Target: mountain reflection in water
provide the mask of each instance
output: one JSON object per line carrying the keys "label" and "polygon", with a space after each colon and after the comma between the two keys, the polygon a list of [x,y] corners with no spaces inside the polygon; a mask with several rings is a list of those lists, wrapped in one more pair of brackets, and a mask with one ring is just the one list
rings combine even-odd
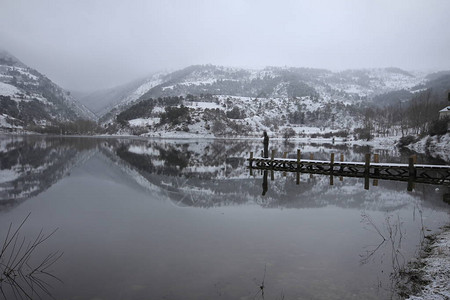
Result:
{"label": "mountain reflection in water", "polygon": [[69,174],[70,169],[88,159],[95,151],[97,147],[97,142],[91,139],[73,138],[75,139],[59,138],[46,138],[30,136],[16,137],[0,139],[0,209],[15,205],[31,197],[38,195],[60,180],[63,177]]}
{"label": "mountain reflection in water", "polygon": [[[448,190],[448,186],[439,186],[416,184],[414,194],[406,191],[407,183],[400,183],[380,180],[370,193],[364,190],[364,179],[352,178],[345,178],[341,181],[335,180],[332,187],[329,183],[329,176],[305,174],[300,174],[300,184],[296,184],[296,173],[272,172],[271,176],[281,179],[276,181],[268,180],[269,172],[265,171],[253,170],[254,175],[249,177],[245,158],[250,147],[247,142],[238,142],[233,147],[227,148],[227,143],[220,141],[216,141],[200,151],[196,151],[197,145],[172,143],[162,144],[155,142],[139,146],[122,144],[115,150],[110,148],[109,152],[104,153],[113,159],[114,154],[134,169],[149,182],[158,186],[167,191],[169,196],[175,204],[200,207],[209,207],[241,204],[249,202],[255,202],[264,207],[279,207],[292,208],[323,207],[329,205],[335,205],[341,207],[362,209],[369,206],[373,209],[382,210],[396,208],[416,201],[426,195],[428,200],[438,205],[446,206],[442,202]],[[396,193],[396,200],[394,205],[390,199],[385,203],[373,200],[387,193]],[[259,197],[260,189],[262,183],[262,195],[267,197]],[[378,207],[374,207],[374,201]]]}
{"label": "mountain reflection in water", "polygon": [[[0,238],[5,237],[9,222],[16,224],[30,212],[31,216],[24,235],[35,236],[39,228],[60,228],[41,248],[42,253],[64,252],[64,256],[52,267],[52,272],[65,283],[53,285],[52,293],[56,299],[70,298],[87,299],[161,299],[165,298],[200,299],[252,299],[261,297],[260,287],[263,280],[265,299],[294,298],[317,299],[341,298],[350,299],[379,299],[394,298],[395,274],[414,255],[427,233],[434,232],[448,220],[449,205],[443,201],[448,193],[448,187],[417,184],[413,192],[406,192],[406,183],[379,180],[378,186],[365,190],[363,179],[353,178],[336,179],[331,187],[329,176],[301,174],[297,185],[296,173],[275,172],[273,181],[269,171],[255,170],[250,177],[246,161],[250,151],[257,153],[262,149],[262,141],[188,140],[150,140],[75,138],[7,137],[0,139]],[[369,149],[339,145],[297,145],[272,142],[275,148],[292,153],[299,147],[303,153],[313,152],[316,159],[326,159],[330,152],[344,153],[346,158],[359,161]],[[409,154],[377,150],[385,161],[404,162]]]}

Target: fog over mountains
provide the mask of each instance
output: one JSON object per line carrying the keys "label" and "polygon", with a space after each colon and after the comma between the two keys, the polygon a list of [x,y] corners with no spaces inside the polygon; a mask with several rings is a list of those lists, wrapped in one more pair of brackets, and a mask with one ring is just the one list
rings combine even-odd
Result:
{"label": "fog over mountains", "polygon": [[336,0],[306,1],[281,0],[276,2],[266,0],[254,1],[239,1],[217,0],[213,2],[198,0],[169,2],[160,0],[124,2],[116,0],[76,1],[60,1],[56,4],[50,0],[18,1],[2,1],[0,8],[0,46],[17,56],[28,65],[43,73],[60,85],[69,90],[92,91],[113,87],[160,70],[178,70],[188,66],[211,63],[217,65],[259,69],[269,66],[306,67],[336,70],[370,68],[399,67],[405,70],[446,70],[450,69],[448,17],[450,2],[441,0],[379,1]]}
{"label": "fog over mountains", "polygon": [[0,62],[1,125],[4,130],[32,130],[51,127],[54,133],[74,133],[91,132],[96,129],[90,125],[83,131],[86,126],[80,123],[68,128],[61,129],[62,124],[79,120],[97,120],[107,134],[144,135],[191,134],[204,136],[257,135],[264,129],[280,135],[288,127],[293,127],[296,134],[309,133],[309,126],[328,131],[345,130],[347,134],[363,126],[365,110],[370,107],[405,106],[429,88],[435,102],[442,103],[450,86],[450,74],[444,71],[430,74],[422,72],[410,72],[397,68],[365,69],[336,72],[324,69],[280,67],[268,67],[261,69],[248,69],[209,65],[194,65],[174,72],[156,73],[148,77],[113,88],[86,94],[66,91],[37,71],[27,66],[5,51],[1,51]]}
{"label": "fog over mountains", "polygon": [[206,94],[261,98],[293,98],[307,96],[315,96],[329,99],[334,96],[340,99],[349,101],[365,99],[370,99],[376,95],[397,90],[405,89],[409,90],[425,82],[425,73],[409,73],[397,68],[350,70],[339,72],[333,72],[325,69],[268,67],[259,70],[207,65],[195,65],[174,72],[154,75],[142,81],[132,83],[122,87],[96,92],[81,98],[85,105],[95,107],[100,99],[109,99],[110,104],[121,105],[136,101],[151,98]]}

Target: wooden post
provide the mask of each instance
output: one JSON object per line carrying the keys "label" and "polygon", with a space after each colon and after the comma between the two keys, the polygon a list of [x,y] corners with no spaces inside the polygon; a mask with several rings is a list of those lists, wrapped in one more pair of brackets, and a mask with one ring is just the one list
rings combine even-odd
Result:
{"label": "wooden post", "polygon": [[254,175],[253,174],[252,164],[253,162],[253,152],[250,152],[249,166],[250,168],[250,176]]}
{"label": "wooden post", "polygon": [[[314,154],[312,153],[310,153],[310,160],[314,160]],[[314,178],[313,177],[313,175],[311,172],[310,174],[310,179]]]}
{"label": "wooden post", "polygon": [[364,184],[364,188],[365,190],[369,190],[370,182],[369,177],[367,176],[365,176]]}
{"label": "wooden post", "polygon": [[[340,155],[340,161],[343,162],[344,162],[344,155],[342,152]],[[343,181],[343,176],[340,176],[339,179],[341,181]],[[343,169],[341,165],[341,170],[343,170]]]}
{"label": "wooden post", "polygon": [[365,156],[365,168],[364,173],[368,175],[369,175],[370,169],[370,160],[371,154],[369,153],[368,152]]}
{"label": "wooden post", "polygon": [[416,176],[416,170],[414,166],[417,162],[417,155],[412,155],[409,160],[409,174],[410,178],[408,182],[407,192],[408,191],[413,191],[413,190],[415,187],[414,180],[415,182]]}
{"label": "wooden post", "polygon": [[300,182],[300,171],[299,173],[300,168],[301,152],[301,150],[299,149],[297,149],[297,171],[298,169],[296,176],[297,174],[296,179],[296,184],[298,185]]}
{"label": "wooden post", "polygon": [[271,179],[273,182],[274,178],[274,172],[273,168],[274,162],[273,163],[275,156],[276,150],[274,149],[272,149],[271,156],[271,168],[272,166],[271,173]]}
{"label": "wooden post", "polygon": [[414,182],[410,180],[409,179],[407,187],[407,191],[409,192],[413,191],[414,187]]}
{"label": "wooden post", "polygon": [[[379,163],[379,154],[374,154],[374,163]],[[378,167],[374,167],[374,175],[379,176],[379,169]],[[374,179],[373,182],[373,186],[378,186],[378,179]]]}
{"label": "wooden post", "polygon": [[[379,163],[379,154],[374,154],[374,163]],[[378,167],[374,167],[374,173],[375,175],[379,175],[379,171]]]}
{"label": "wooden post", "polygon": [[412,155],[409,159],[409,177],[413,179],[415,179],[416,175],[416,171],[414,165],[414,158]]}
{"label": "wooden post", "polygon": [[334,164],[335,154],[333,153],[331,153],[330,158],[330,185],[333,185],[334,183],[333,173],[334,169]]}
{"label": "wooden post", "polygon": [[364,189],[369,190],[370,183],[369,179],[370,167],[370,157],[371,157],[370,153],[367,153],[365,156],[365,168],[364,172],[365,176],[364,185]]}

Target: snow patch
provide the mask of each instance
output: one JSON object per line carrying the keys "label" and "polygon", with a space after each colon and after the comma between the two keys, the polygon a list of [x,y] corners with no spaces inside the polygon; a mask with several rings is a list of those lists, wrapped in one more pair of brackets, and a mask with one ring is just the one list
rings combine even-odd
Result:
{"label": "snow patch", "polygon": [[4,114],[0,114],[0,128],[11,128],[20,129],[24,128],[21,126],[17,126],[9,123],[8,121],[18,120],[14,118]]}
{"label": "snow patch", "polygon": [[160,118],[146,118],[148,119],[140,118],[136,118],[138,119],[133,119],[128,121],[129,125],[132,127],[139,127],[148,126],[152,126],[160,122]]}
{"label": "snow patch", "polygon": [[428,151],[431,156],[443,159],[447,162],[450,162],[450,133],[440,136],[431,136],[433,137],[428,136],[423,138],[415,143],[408,145],[407,147],[412,150],[419,153],[424,153]]}
{"label": "snow patch", "polygon": [[128,149],[129,152],[142,155],[157,156],[161,155],[160,154],[159,150],[158,150],[148,147],[145,146],[131,145]]}
{"label": "snow patch", "polygon": [[[19,178],[20,174],[13,170],[9,169],[4,169],[6,170],[0,170],[0,184],[3,183],[9,182]],[[1,191],[1,186],[0,189]]]}
{"label": "snow patch", "polygon": [[197,109],[223,109],[223,107],[213,102],[198,102],[184,101],[184,105],[187,107]]}
{"label": "snow patch", "polygon": [[429,284],[422,288],[422,292],[418,295],[409,297],[408,300],[421,300],[428,299],[437,300],[450,299],[450,229],[438,235],[436,241],[432,243],[430,255],[421,261],[426,265],[421,269],[425,272],[424,279],[429,280]]}
{"label": "snow patch", "polygon": [[16,94],[21,93],[21,91],[19,89],[12,85],[6,83],[0,82],[0,95],[7,96],[13,96]]}

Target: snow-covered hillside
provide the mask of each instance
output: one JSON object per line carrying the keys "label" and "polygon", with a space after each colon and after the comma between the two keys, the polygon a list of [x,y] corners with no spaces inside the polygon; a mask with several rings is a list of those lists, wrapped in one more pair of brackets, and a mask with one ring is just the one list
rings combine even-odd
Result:
{"label": "snow-covered hillside", "polygon": [[26,66],[16,58],[5,51],[0,51],[0,99],[1,103],[0,110],[0,127],[4,129],[13,129],[22,128],[29,125],[35,125],[50,124],[54,122],[60,122],[73,121],[79,119],[86,119],[95,120],[96,116],[88,109],[79,103],[67,92],[37,71]]}
{"label": "snow-covered hillside", "polygon": [[[309,132],[322,133],[333,131],[349,131],[361,125],[363,120],[355,115],[355,110],[371,101],[376,96],[399,90],[410,91],[426,82],[425,74],[408,72],[395,68],[356,70],[333,72],[321,69],[268,67],[261,70],[251,70],[208,65],[190,67],[174,72],[153,77],[123,98],[114,108],[100,119],[104,127],[110,127],[109,133],[161,136],[179,135],[194,134],[205,136],[242,135],[242,132],[259,134],[263,130],[278,132],[284,130],[284,126],[288,125],[298,134]],[[160,115],[165,112],[166,107],[175,105],[172,100],[177,97],[182,99],[174,103],[179,107],[188,107],[190,112],[189,120],[180,120],[172,124],[161,124]],[[163,99],[153,103],[152,111],[132,118],[127,117],[128,125],[116,127],[117,116],[124,112],[130,116],[129,110],[136,104],[151,99]],[[164,99],[172,99],[169,104]]]}
{"label": "snow-covered hillside", "polygon": [[317,96],[323,98],[338,99],[345,96],[351,100],[356,100],[400,89],[409,89],[423,83],[425,74],[417,73],[411,73],[395,68],[352,70],[340,72],[333,72],[321,69],[268,67],[261,70],[252,70],[206,65],[204,66],[193,66],[163,76],[161,84],[147,91],[141,99],[169,96],[178,96],[190,94],[196,95],[202,92],[217,95],[226,95],[256,97],[298,97],[313,94],[317,91]]}

